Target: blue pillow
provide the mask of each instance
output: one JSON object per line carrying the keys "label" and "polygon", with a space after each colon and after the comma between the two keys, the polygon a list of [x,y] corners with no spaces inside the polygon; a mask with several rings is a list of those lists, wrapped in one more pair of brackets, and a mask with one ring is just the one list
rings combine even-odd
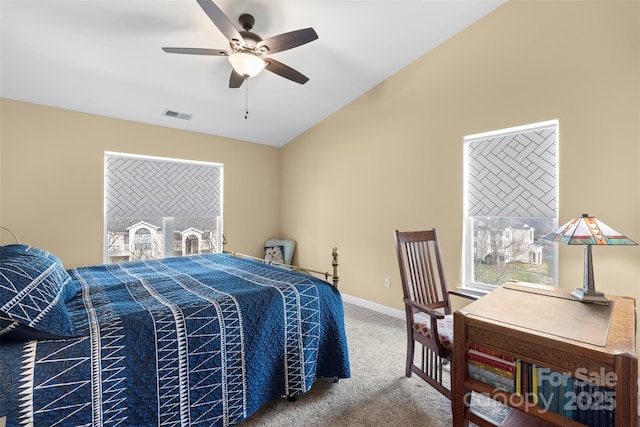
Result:
{"label": "blue pillow", "polygon": [[67,337],[74,335],[74,330],[65,303],[69,299],[75,294],[75,288],[73,283],[57,257],[33,250],[27,246],[18,247],[9,244],[10,248],[0,246],[0,334],[3,338],[20,339],[37,339]]}
{"label": "blue pillow", "polygon": [[75,296],[76,292],[75,286],[71,283],[71,278],[65,269],[62,262],[58,257],[51,253],[42,249],[22,244],[12,244],[0,247],[0,257],[9,256],[18,254],[29,255],[36,257],[44,257],[56,263],[61,267],[63,271],[59,273],[63,281],[63,285],[65,288],[65,296],[64,301],[67,302]]}
{"label": "blue pillow", "polygon": [[35,256],[39,256],[50,259],[54,261],[63,267],[61,260],[56,256],[49,252],[42,249],[22,244],[10,244],[2,247],[2,254],[27,254]]}

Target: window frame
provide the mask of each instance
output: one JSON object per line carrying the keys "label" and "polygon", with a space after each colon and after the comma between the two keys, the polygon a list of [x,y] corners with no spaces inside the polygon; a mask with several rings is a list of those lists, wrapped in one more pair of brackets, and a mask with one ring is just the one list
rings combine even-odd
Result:
{"label": "window frame", "polygon": [[[550,218],[552,230],[557,227],[559,214],[559,129],[559,120],[555,119],[546,121],[465,136],[463,140],[463,229],[462,256],[462,269],[461,274],[462,284],[460,288],[467,292],[478,295],[483,295],[497,288],[500,284],[485,283],[475,280],[475,253],[474,226],[473,221],[481,216],[469,215],[469,211],[470,161],[469,144],[491,139],[528,133],[553,127],[555,131],[555,186],[553,190],[555,194],[555,211],[554,216],[530,217],[534,218]],[[552,253],[552,264],[553,274],[549,276],[554,286],[558,286],[558,253],[556,245],[549,244],[548,248]],[[506,218],[512,220],[516,217],[501,217],[497,216],[485,218]]]}
{"label": "window frame", "polygon": [[[207,219],[212,219],[212,230],[203,229],[203,235],[198,239],[198,243],[204,242],[204,236],[208,234],[209,239],[214,238],[207,246],[211,252],[221,252],[223,243],[223,201],[224,179],[224,164],[220,163],[115,152],[104,151],[104,190],[103,199],[104,203],[103,228],[103,263],[117,262],[119,258],[125,258],[125,252],[129,252],[129,260],[134,253],[135,238],[131,236],[131,232],[137,233],[139,227],[148,226],[161,229],[163,236],[172,236],[168,239],[162,238],[162,246],[154,247],[152,259],[159,259],[173,256],[182,256],[189,255],[183,251],[177,255],[175,253],[179,240],[175,239],[176,230],[174,226],[176,221],[180,222]],[[113,196],[109,196],[109,173],[114,173],[113,169],[109,170],[109,161],[120,159],[141,162],[147,160],[153,163],[168,164],[177,169],[182,165],[195,169],[198,176],[203,169],[210,175],[214,177],[207,180],[194,178],[184,182],[189,182],[188,186],[183,185],[181,195],[193,193],[193,197],[181,213],[170,208],[168,210],[178,214],[178,216],[164,216],[157,214],[138,214],[130,216],[109,215],[108,199],[115,210],[120,210],[120,206],[113,204]],[[122,242],[124,252],[119,255],[109,254],[110,238],[109,221],[114,219],[130,220],[131,224],[123,235]],[[207,207],[198,215],[189,216],[184,214],[185,211],[197,210],[210,205],[201,203],[197,204],[202,193],[201,187],[196,187],[196,192],[192,188],[194,182],[206,183],[207,188],[212,189],[214,203],[213,216],[211,207]],[[166,206],[170,198],[154,198],[150,196],[152,200],[151,204],[162,203]],[[186,231],[198,229],[191,225],[178,232],[182,234]],[[159,179],[155,183],[166,182],[164,174],[158,174]],[[173,190],[176,195],[176,188],[167,183],[167,187]],[[194,169],[182,170],[183,176]],[[147,205],[143,202],[139,206],[146,209]],[[128,183],[133,182],[137,183],[136,179],[131,179]],[[139,187],[130,187],[137,191]],[[182,250],[186,244],[182,242]],[[219,169],[215,171],[206,168]],[[173,206],[186,206],[177,205],[173,202]],[[112,256],[117,259],[111,261]],[[153,224],[147,221],[152,220]],[[158,254],[163,256],[154,256]]]}

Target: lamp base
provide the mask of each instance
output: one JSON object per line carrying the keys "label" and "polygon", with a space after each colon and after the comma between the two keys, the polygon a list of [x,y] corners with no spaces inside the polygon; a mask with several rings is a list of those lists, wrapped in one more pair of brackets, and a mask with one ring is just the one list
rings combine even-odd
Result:
{"label": "lamp base", "polygon": [[571,295],[578,300],[584,302],[593,303],[608,304],[610,300],[604,297],[604,293],[596,291],[585,291],[584,288],[575,288]]}

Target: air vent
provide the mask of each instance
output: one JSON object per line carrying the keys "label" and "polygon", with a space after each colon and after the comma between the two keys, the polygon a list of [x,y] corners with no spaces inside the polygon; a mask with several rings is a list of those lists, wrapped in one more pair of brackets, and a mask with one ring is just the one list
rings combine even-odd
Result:
{"label": "air vent", "polygon": [[165,116],[182,119],[185,120],[190,120],[192,117],[192,115],[178,112],[170,110],[165,110],[163,114]]}

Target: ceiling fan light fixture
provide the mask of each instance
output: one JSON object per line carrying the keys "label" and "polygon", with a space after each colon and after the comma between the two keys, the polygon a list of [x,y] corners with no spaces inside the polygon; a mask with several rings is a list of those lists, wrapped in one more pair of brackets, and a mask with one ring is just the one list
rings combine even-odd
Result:
{"label": "ceiling fan light fixture", "polygon": [[229,55],[229,60],[236,72],[244,77],[249,78],[257,75],[265,68],[266,64],[264,60],[258,56],[254,54],[246,52],[236,52]]}

